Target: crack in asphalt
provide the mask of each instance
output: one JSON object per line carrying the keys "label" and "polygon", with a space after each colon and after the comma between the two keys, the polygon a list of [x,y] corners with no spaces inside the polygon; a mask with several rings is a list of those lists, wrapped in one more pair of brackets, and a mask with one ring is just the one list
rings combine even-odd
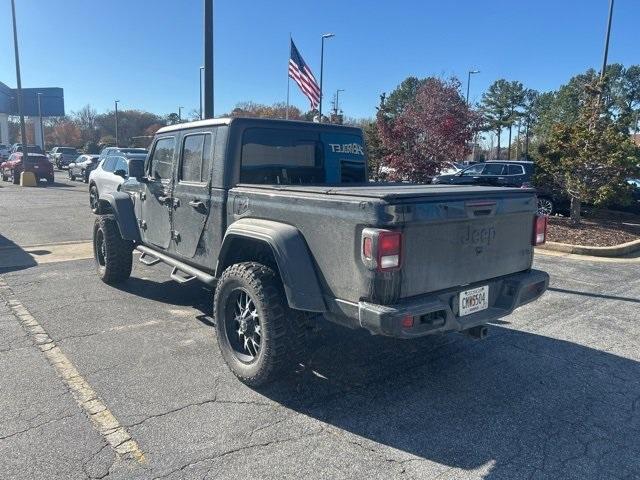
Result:
{"label": "crack in asphalt", "polygon": [[137,422],[126,424],[126,428],[136,427],[150,420],[170,415],[193,407],[198,407],[210,404],[228,404],[249,405],[253,405],[274,408],[279,408],[281,407],[274,403],[267,403],[251,401],[243,401],[241,400],[237,401],[225,400],[214,398],[199,402],[195,402],[180,406],[162,413],[150,415]]}
{"label": "crack in asphalt", "polygon": [[48,420],[35,425],[30,426],[22,430],[0,437],[0,441],[6,440],[13,437],[23,434],[35,429],[38,429],[49,424],[61,421],[75,416],[75,413],[71,413],[61,417],[53,419]]}
{"label": "crack in asphalt", "polygon": [[[248,450],[259,448],[265,448],[272,445],[286,443],[321,435],[325,431],[322,427],[317,431],[303,434],[283,439],[278,439],[246,445],[240,446],[211,456],[207,456],[187,463],[179,468],[170,471],[162,475],[154,477],[154,480],[160,480],[169,477],[175,473],[182,472],[187,468],[209,461],[213,461]],[[211,470],[209,468],[202,478],[206,478]]]}

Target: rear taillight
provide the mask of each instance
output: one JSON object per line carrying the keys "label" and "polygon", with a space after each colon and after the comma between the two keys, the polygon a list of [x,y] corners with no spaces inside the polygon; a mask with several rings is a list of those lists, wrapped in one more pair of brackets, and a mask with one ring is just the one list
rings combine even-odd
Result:
{"label": "rear taillight", "polygon": [[371,228],[363,229],[362,238],[361,256],[363,261],[367,267],[373,270],[386,271],[394,270],[400,268],[401,263],[402,241],[402,234],[399,232],[381,229]]}
{"label": "rear taillight", "polygon": [[548,217],[543,215],[536,215],[534,218],[534,223],[532,243],[535,246],[543,245],[546,241],[547,231]]}

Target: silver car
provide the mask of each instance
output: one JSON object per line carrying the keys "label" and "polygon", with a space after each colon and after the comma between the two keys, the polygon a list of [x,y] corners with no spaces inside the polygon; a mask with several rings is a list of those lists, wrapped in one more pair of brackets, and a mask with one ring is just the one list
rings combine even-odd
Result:
{"label": "silver car", "polygon": [[76,148],[70,147],[55,147],[51,150],[50,155],[55,165],[58,169],[61,169],[76,161],[80,154]]}
{"label": "silver car", "polygon": [[81,179],[86,183],[88,183],[90,173],[97,165],[99,157],[98,155],[83,154],[78,157],[75,162],[70,163],[68,170],[69,179],[73,181],[77,178]]}
{"label": "silver car", "polygon": [[115,154],[109,155],[98,163],[97,167],[90,172],[89,179],[90,207],[93,213],[100,214],[105,212],[105,204],[100,200],[102,196],[119,190],[123,182],[128,178],[129,164],[132,161],[139,161],[144,162],[147,155],[142,153],[125,154],[127,153],[116,152]]}

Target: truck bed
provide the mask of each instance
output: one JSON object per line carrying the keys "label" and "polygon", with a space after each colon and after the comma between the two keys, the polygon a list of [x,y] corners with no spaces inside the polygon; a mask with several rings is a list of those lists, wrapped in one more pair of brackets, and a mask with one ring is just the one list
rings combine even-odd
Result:
{"label": "truck bed", "polygon": [[[533,253],[531,241],[536,206],[535,191],[530,189],[472,186],[437,185],[377,184],[349,185],[240,185],[230,191],[231,209],[238,213],[238,205],[242,206],[242,214],[229,218],[230,222],[248,216],[285,222],[295,226],[302,232],[318,268],[320,280],[331,297],[351,302],[363,300],[387,304],[429,293],[525,271],[531,268]],[[360,259],[362,230],[367,227],[375,227],[402,231],[402,268],[395,274],[369,272]]]}

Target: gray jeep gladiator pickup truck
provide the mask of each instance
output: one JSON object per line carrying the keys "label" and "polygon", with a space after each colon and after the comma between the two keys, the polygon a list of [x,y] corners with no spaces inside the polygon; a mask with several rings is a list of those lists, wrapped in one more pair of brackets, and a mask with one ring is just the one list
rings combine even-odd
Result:
{"label": "gray jeep gladiator pickup truck", "polygon": [[262,119],[235,118],[207,120],[165,127],[156,133],[146,161],[134,161],[122,189],[99,199],[109,213],[97,217],[94,228],[94,251],[98,274],[105,283],[123,282],[130,276],[134,249],[140,253],[140,261],[148,265],[162,262],[172,267],[171,278],[180,283],[200,281],[214,288],[213,309],[219,347],[228,366],[244,383],[261,385],[296,365],[303,349],[310,323],[323,318],[353,328],[363,328],[374,334],[410,339],[442,332],[463,331],[479,339],[486,334],[486,324],[541,296],[548,286],[548,274],[531,268],[535,245],[545,242],[546,217],[537,216],[535,191],[527,189],[441,185],[381,184],[367,183],[367,163],[361,130],[337,125]]}

